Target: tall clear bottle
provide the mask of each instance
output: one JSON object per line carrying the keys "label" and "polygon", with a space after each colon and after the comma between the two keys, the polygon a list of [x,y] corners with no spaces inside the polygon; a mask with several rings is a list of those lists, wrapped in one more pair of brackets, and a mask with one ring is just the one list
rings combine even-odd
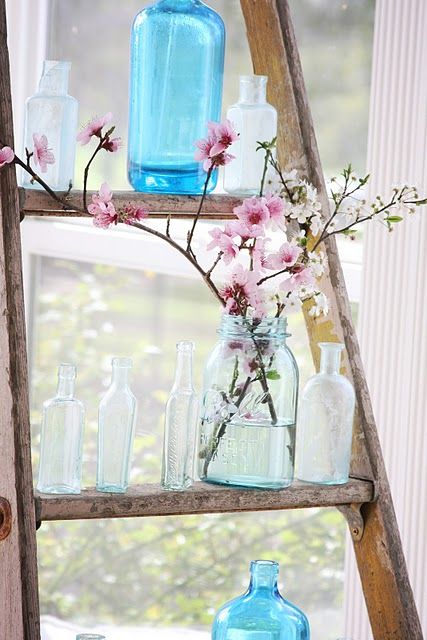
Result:
{"label": "tall clear bottle", "polygon": [[264,560],[251,561],[251,577],[249,587],[245,594],[225,604],[216,614],[212,630],[212,640],[310,640],[309,622],[303,612],[293,604],[283,598],[279,592],[277,582],[279,570],[278,562]]}
{"label": "tall clear bottle", "polygon": [[177,344],[177,359],[175,379],[166,408],[161,484],[164,489],[180,491],[191,486],[193,479],[193,469],[196,439],[196,431],[198,412],[198,397],[193,387],[192,368],[194,345],[191,341],[182,341]]}
{"label": "tall clear bottle", "polygon": [[81,490],[82,452],[84,417],[84,408],[82,403],[74,397],[74,383],[76,375],[76,366],[69,364],[60,364],[58,371],[58,383],[56,396],[44,403],[41,434],[41,447],[39,473],[37,488],[41,493],[78,494]]}
{"label": "tall clear bottle", "polygon": [[273,106],[267,103],[266,92],[268,78],[266,76],[250,75],[248,76],[240,76],[240,92],[239,101],[228,109],[227,117],[234,124],[236,131],[240,134],[238,139],[230,148],[230,152],[235,156],[235,160],[224,168],[224,188],[229,193],[239,195],[255,195],[259,193],[263,172],[265,155],[263,151],[257,151],[258,142],[271,141],[277,134],[277,111]]}
{"label": "tall clear bottle", "polygon": [[[161,0],[142,10],[136,17],[132,28],[131,47],[131,61],[128,172],[129,180],[135,191],[195,194],[202,193],[206,175],[201,164],[194,160],[194,142],[207,135],[207,121],[219,121],[221,115],[225,38],[225,28],[220,16],[200,0]],[[213,190],[218,176],[214,171],[208,190]]]}
{"label": "tall clear bottle", "polygon": [[[54,191],[66,191],[74,178],[74,170],[76,139],[78,124],[78,103],[76,99],[68,94],[68,85],[71,63],[63,61],[44,61],[43,70],[39,85],[38,91],[26,101],[24,145],[31,153],[34,146],[33,134],[40,138],[43,134],[47,137],[48,145],[54,156],[56,162],[47,165],[47,172],[40,173],[40,166],[35,166],[33,157],[30,161],[31,167],[45,180]],[[27,188],[42,189],[37,183],[32,184],[28,173],[23,171],[23,186]]]}
{"label": "tall clear bottle", "polygon": [[297,432],[297,477],[304,481],[323,484],[342,484],[348,481],[350,464],[353,422],[355,403],[355,394],[351,383],[340,372],[341,353],[344,347],[342,343],[319,343],[321,354],[320,372],[308,381],[302,394]]}
{"label": "tall clear bottle", "polygon": [[98,456],[96,490],[104,492],[124,493],[129,485],[130,464],[134,438],[137,402],[128,385],[128,378],[129,372],[132,367],[132,359],[116,357],[112,359],[112,379],[111,384],[99,406],[98,435]]}

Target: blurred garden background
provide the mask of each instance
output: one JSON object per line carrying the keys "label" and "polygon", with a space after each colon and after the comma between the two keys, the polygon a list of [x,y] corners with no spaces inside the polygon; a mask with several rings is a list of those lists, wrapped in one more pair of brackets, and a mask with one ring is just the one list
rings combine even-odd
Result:
{"label": "blurred garden background", "polygon": [[[41,602],[46,638],[65,638],[48,630],[53,618],[89,630],[110,624],[108,639],[125,638],[124,631],[114,634],[114,627],[139,627],[160,629],[152,638],[169,638],[166,628],[194,630],[208,633],[215,610],[225,601],[241,593],[247,585],[249,560],[262,557],[280,561],[283,594],[303,609],[310,619],[314,640],[332,640],[341,635],[345,525],[337,510],[311,510],[289,512],[87,522],[44,523],[38,533]],[[134,363],[132,387],[140,403],[131,482],[159,482],[164,410],[174,373],[175,343],[182,338],[196,341],[195,380],[200,390],[203,361],[214,342],[220,311],[208,290],[189,272],[176,273],[175,258],[160,244],[156,247],[165,265],[156,269],[143,262],[148,240],[138,236],[141,259],[124,267],[123,237],[107,259],[97,252],[108,232],[91,230],[92,252],[90,259],[74,258],[71,244],[62,251],[36,248],[28,252],[27,270],[32,270],[27,301],[31,375],[31,399],[34,463],[37,470],[42,402],[54,394],[57,365],[64,360],[78,364],[77,397],[85,402],[87,411],[84,450],[84,484],[94,485],[96,461],[97,405],[109,382],[112,355],[132,356]],[[365,167],[374,0],[290,0],[324,168],[327,176],[334,175],[349,162],[362,174]],[[127,136],[129,30],[133,17],[145,4],[140,0],[72,0],[51,0],[47,58],[72,61],[70,91],[80,102],[80,122],[112,110],[118,135]],[[239,74],[252,72],[239,0],[211,0],[207,3],[223,15],[228,34],[224,102],[225,108],[237,99]],[[126,143],[115,158],[106,153],[94,167],[90,187],[95,189],[106,179],[114,189],[126,189]],[[313,371],[301,315],[290,317],[291,338],[289,342],[301,368],[302,384]],[[24,223],[32,233],[48,238],[53,225],[67,238],[67,223],[41,220]],[[78,150],[77,188],[90,151],[86,147]],[[84,232],[86,223],[74,223]],[[202,225],[202,235],[206,235],[208,225]]]}

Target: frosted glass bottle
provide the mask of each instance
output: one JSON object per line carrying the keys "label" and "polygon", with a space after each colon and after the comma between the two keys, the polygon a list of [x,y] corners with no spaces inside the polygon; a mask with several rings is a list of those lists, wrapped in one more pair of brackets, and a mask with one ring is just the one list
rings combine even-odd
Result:
{"label": "frosted glass bottle", "polygon": [[224,167],[224,188],[229,193],[239,195],[255,195],[259,193],[263,174],[265,154],[262,150],[257,152],[258,142],[271,141],[277,134],[277,111],[273,106],[267,103],[266,98],[267,76],[250,75],[252,76],[240,76],[240,94],[238,103],[231,106],[227,112],[227,118],[234,124],[236,131],[240,134],[238,139],[230,148],[230,153],[235,156],[235,160]]}
{"label": "frosted glass bottle", "polygon": [[112,379],[111,384],[99,405],[98,428],[98,456],[96,489],[103,492],[124,493],[128,487],[129,481],[130,465],[134,436],[137,402],[128,385],[128,375],[132,365],[132,359],[115,357],[112,361]]}
{"label": "frosted glass bottle", "polygon": [[[78,101],[68,94],[68,82],[71,63],[62,61],[44,61],[42,76],[39,83],[39,89],[26,103],[24,146],[31,152],[34,146],[33,134],[46,135],[48,142],[48,148],[54,153],[55,163],[47,165],[47,171],[42,173],[39,166],[35,166],[33,157],[30,162],[31,166],[35,171],[55,191],[66,191],[74,178],[74,170],[76,139],[78,124]],[[27,188],[42,189],[37,183],[32,184],[28,173],[23,171],[23,186]]]}
{"label": "frosted glass bottle", "polygon": [[279,592],[277,582],[279,567],[278,563],[265,560],[251,561],[251,577],[249,587],[245,594],[225,604],[216,614],[212,630],[212,640],[310,640],[309,623],[304,613],[294,605],[283,598]]}
{"label": "frosted glass bottle", "polygon": [[39,473],[37,488],[41,493],[78,494],[81,490],[82,450],[84,419],[84,408],[82,403],[74,397],[74,383],[76,375],[76,366],[69,364],[60,364],[58,371],[58,383],[56,396],[44,403],[41,434],[41,447]]}
{"label": "frosted glass bottle", "polygon": [[[144,9],[136,17],[132,28],[128,162],[128,178],[135,191],[198,194],[202,192],[206,177],[201,164],[194,160],[194,141],[207,136],[207,121],[219,121],[221,114],[225,37],[225,28],[220,16],[200,0],[161,0]],[[215,187],[217,176],[215,171],[210,181],[209,192]]]}
{"label": "frosted glass bottle", "polygon": [[198,397],[193,387],[192,372],[192,364],[194,345],[191,341],[182,341],[177,344],[177,359],[175,380],[166,406],[164,439],[161,484],[163,489],[181,491],[191,486],[193,479],[193,468],[195,451],[198,410]]}
{"label": "frosted glass bottle", "polygon": [[297,426],[297,477],[304,481],[323,484],[342,484],[348,482],[351,452],[352,431],[355,403],[355,394],[351,383],[339,373],[341,356],[344,345],[339,343],[320,343],[321,355],[320,373],[312,377],[306,384],[301,400],[299,422]]}

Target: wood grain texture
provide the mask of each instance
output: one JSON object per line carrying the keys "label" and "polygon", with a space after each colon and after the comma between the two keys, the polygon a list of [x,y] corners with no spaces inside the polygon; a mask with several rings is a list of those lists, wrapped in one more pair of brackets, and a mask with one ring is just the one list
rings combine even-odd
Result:
{"label": "wood grain texture", "polygon": [[[189,196],[146,194],[138,193],[131,191],[114,192],[114,203],[117,208],[131,203],[136,206],[146,208],[154,218],[166,218],[170,214],[175,218],[192,218],[196,213],[200,203],[200,196]],[[70,209],[66,211],[44,191],[19,188],[21,212],[26,216],[82,216],[83,214],[76,213],[75,209],[81,207],[82,199],[82,191],[72,190],[65,200]],[[234,217],[233,208],[241,203],[241,199],[226,195],[208,195],[203,207],[202,219],[228,219]],[[89,199],[93,192],[89,192]]]}
{"label": "wood grain texture", "polygon": [[253,511],[263,511],[323,506],[334,506],[338,504],[365,503],[375,498],[373,483],[365,480],[351,479],[348,484],[336,486],[322,486],[296,482],[286,489],[278,490],[261,490],[232,488],[198,482],[185,492],[163,491],[158,484],[131,486],[125,494],[104,494],[92,489],[85,490],[79,495],[51,495],[36,493],[37,520],[43,521],[52,520],[91,519],[123,517],[139,517]]}
{"label": "wood grain texture", "polygon": [[[327,317],[315,320],[305,314],[315,365],[319,365],[318,341],[343,341],[347,347],[343,370],[355,386],[358,407],[353,436],[352,476],[376,478],[379,499],[365,509],[365,532],[361,541],[355,543],[355,550],[361,575],[372,628],[376,639],[421,640],[423,636],[408,576],[395,514],[355,331],[353,324],[343,275],[334,238],[325,243],[329,266],[321,285],[330,301],[331,311]],[[279,113],[279,157],[284,168],[298,167],[317,188],[325,211],[329,211],[326,190],[291,17],[287,0],[240,0],[246,23],[255,72],[269,76],[269,96]]]}
{"label": "wood grain texture", "polygon": [[[15,170],[12,165],[0,171],[0,350],[2,361],[0,380],[0,495],[9,501],[12,509],[12,526],[10,535],[0,543],[0,638],[6,640],[36,640],[40,639],[34,504],[32,480],[27,365],[18,198]],[[5,0],[0,0],[0,139],[13,147],[13,133],[8,52],[7,45]]]}

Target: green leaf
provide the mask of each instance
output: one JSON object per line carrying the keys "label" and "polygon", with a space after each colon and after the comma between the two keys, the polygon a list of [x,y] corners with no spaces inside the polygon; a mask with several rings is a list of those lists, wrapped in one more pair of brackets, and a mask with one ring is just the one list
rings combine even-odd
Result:
{"label": "green leaf", "polygon": [[270,380],[279,380],[281,377],[277,370],[271,370],[266,373],[266,378]]}
{"label": "green leaf", "polygon": [[388,222],[392,223],[396,223],[402,221],[403,219],[403,217],[399,216],[388,216],[385,220]]}

